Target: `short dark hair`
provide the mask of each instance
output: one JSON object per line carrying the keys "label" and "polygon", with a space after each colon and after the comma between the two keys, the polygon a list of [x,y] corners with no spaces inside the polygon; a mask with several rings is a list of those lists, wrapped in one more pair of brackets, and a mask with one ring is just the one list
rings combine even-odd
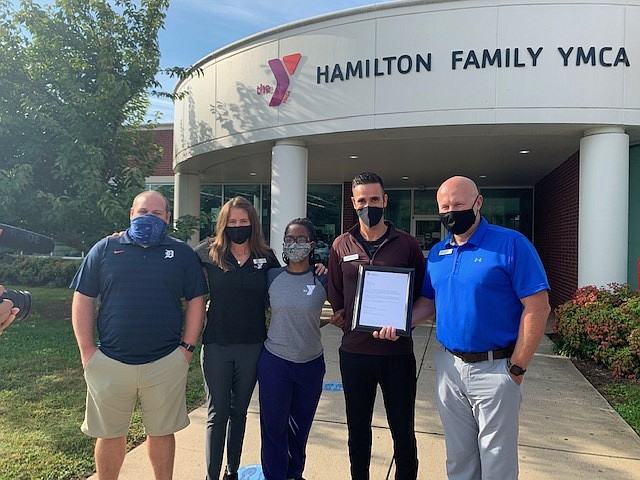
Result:
{"label": "short dark hair", "polygon": [[352,191],[357,185],[372,184],[380,184],[384,193],[384,185],[383,181],[380,176],[374,173],[370,172],[362,172],[354,177],[352,181]]}
{"label": "short dark hair", "polygon": [[307,230],[309,239],[314,242],[317,242],[317,238],[316,229],[313,223],[309,219],[305,218],[296,218],[289,222],[285,228],[284,234],[286,237],[289,227],[293,225],[299,225],[303,227]]}

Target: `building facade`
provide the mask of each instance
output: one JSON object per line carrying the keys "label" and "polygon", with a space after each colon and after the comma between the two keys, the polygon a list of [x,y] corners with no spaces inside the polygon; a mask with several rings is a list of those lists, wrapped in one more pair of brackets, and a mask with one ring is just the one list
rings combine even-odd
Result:
{"label": "building facade", "polygon": [[483,214],[491,221],[520,230],[534,242],[549,273],[555,305],[570,296],[578,285],[637,282],[640,228],[638,220],[640,153],[635,146],[640,137],[640,1],[549,1],[539,2],[472,0],[434,1],[398,1],[340,12],[285,25],[236,42],[198,61],[201,75],[182,81],[175,90],[188,94],[174,106],[173,147],[175,215],[207,213],[212,219],[223,201],[238,193],[250,197],[260,212],[273,247],[280,252],[282,231],[291,217],[308,216],[317,223],[325,248],[336,235],[356,222],[350,202],[350,179],[365,169],[381,174],[391,199],[385,216],[418,238],[425,251],[444,234],[437,220],[435,190],[441,181],[456,173],[474,178],[486,199]]}

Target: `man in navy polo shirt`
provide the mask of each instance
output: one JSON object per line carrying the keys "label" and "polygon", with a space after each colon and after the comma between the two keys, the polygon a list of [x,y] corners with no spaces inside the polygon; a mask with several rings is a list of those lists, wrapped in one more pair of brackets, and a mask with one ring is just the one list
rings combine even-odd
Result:
{"label": "man in navy polo shirt", "polygon": [[[156,479],[172,479],[175,450],[174,433],[189,425],[185,396],[186,378],[193,350],[202,328],[204,317],[204,295],[207,289],[200,263],[194,251],[184,243],[165,234],[170,215],[166,198],[156,191],[142,192],[135,198],[130,212],[131,226],[122,236],[103,238],[91,249],[70,286],[75,289],[72,307],[72,323],[79,347],[87,385],[87,406],[82,432],[97,439],[95,451],[96,467],[100,480],[117,479],[125,455],[126,437],[136,400],[140,398],[142,417],[148,439],[148,452]],[[101,299],[96,322],[95,306],[98,295]],[[188,302],[183,322],[182,298]],[[97,347],[93,339],[96,326],[98,333]]]}
{"label": "man in navy polo shirt", "polygon": [[532,244],[521,233],[488,223],[479,213],[484,200],[474,182],[466,177],[455,176],[445,181],[436,192],[440,219],[450,234],[430,251],[424,280],[419,308],[432,307],[435,299],[437,337],[442,346],[436,355],[436,397],[445,437],[447,456],[447,471],[449,479],[514,479],[518,477],[517,442],[521,387],[525,372],[544,333],[550,309],[548,298],[549,287],[543,266]]}

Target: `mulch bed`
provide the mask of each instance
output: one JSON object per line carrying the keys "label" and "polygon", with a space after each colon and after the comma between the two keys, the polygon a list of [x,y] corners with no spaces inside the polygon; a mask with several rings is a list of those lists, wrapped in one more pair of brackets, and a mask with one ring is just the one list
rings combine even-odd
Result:
{"label": "mulch bed", "polygon": [[[618,403],[615,396],[607,392],[608,387],[630,383],[635,383],[633,380],[617,378],[605,367],[588,358],[582,358],[570,357],[571,361],[582,374],[599,392],[610,404]],[[558,334],[546,334],[555,344],[558,337]]]}

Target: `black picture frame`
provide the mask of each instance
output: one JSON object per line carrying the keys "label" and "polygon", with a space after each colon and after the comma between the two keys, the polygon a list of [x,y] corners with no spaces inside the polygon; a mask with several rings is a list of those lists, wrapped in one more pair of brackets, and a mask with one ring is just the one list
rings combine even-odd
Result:
{"label": "black picture frame", "polygon": [[[353,315],[352,330],[368,332],[378,331],[384,326],[395,326],[397,336],[411,336],[412,304],[415,269],[411,268],[368,265],[360,265],[359,267]],[[393,315],[397,315],[401,318],[388,321],[377,317],[386,310]]]}

